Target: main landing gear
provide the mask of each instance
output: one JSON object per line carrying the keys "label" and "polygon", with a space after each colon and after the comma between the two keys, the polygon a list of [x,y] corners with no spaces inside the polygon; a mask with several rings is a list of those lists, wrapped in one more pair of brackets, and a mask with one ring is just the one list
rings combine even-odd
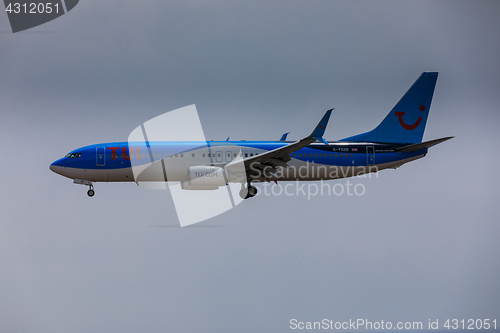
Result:
{"label": "main landing gear", "polygon": [[246,187],[242,184],[242,187],[239,193],[240,197],[243,199],[247,199],[253,197],[258,193],[257,188],[249,183],[248,183]]}
{"label": "main landing gear", "polygon": [[87,194],[89,197],[93,197],[95,193],[93,185],[92,184],[88,186],[90,186],[90,188],[87,192]]}

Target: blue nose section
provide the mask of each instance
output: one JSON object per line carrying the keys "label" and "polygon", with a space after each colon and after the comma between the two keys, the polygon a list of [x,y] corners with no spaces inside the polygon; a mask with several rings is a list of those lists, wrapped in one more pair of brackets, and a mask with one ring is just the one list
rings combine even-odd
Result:
{"label": "blue nose section", "polygon": [[59,172],[58,172],[64,164],[63,161],[63,159],[59,159],[55,161],[49,166],[49,168],[50,170],[56,173],[61,173]]}

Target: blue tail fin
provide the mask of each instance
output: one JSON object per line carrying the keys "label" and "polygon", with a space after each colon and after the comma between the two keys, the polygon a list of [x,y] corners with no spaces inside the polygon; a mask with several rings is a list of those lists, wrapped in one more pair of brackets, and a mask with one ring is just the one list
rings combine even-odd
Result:
{"label": "blue tail fin", "polygon": [[403,143],[412,144],[422,142],[424,132],[436,83],[438,75],[438,72],[424,72],[420,76],[385,118],[376,128],[369,132],[346,138],[340,141],[372,142],[395,143]]}

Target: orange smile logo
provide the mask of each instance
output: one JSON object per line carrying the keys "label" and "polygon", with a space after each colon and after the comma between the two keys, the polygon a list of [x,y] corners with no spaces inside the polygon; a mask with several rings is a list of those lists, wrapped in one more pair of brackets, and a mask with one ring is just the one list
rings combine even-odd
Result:
{"label": "orange smile logo", "polygon": [[[395,112],[395,114],[398,118],[399,122],[400,122],[401,126],[407,130],[413,130],[418,127],[422,119],[422,118],[420,115],[417,120],[414,124],[409,125],[405,123],[402,117],[404,114],[405,116],[405,112],[397,111],[399,112]],[[420,108],[421,111],[425,111],[425,106],[421,105]]]}

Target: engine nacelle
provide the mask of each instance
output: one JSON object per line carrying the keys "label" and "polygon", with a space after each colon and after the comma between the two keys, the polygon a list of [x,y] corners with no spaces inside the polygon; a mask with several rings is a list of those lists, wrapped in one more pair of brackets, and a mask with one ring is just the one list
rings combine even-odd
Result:
{"label": "engine nacelle", "polygon": [[188,168],[188,176],[189,180],[185,182],[181,182],[181,188],[185,190],[213,190],[217,189],[221,186],[226,186],[227,184],[226,179],[223,168],[210,166],[194,166]]}

